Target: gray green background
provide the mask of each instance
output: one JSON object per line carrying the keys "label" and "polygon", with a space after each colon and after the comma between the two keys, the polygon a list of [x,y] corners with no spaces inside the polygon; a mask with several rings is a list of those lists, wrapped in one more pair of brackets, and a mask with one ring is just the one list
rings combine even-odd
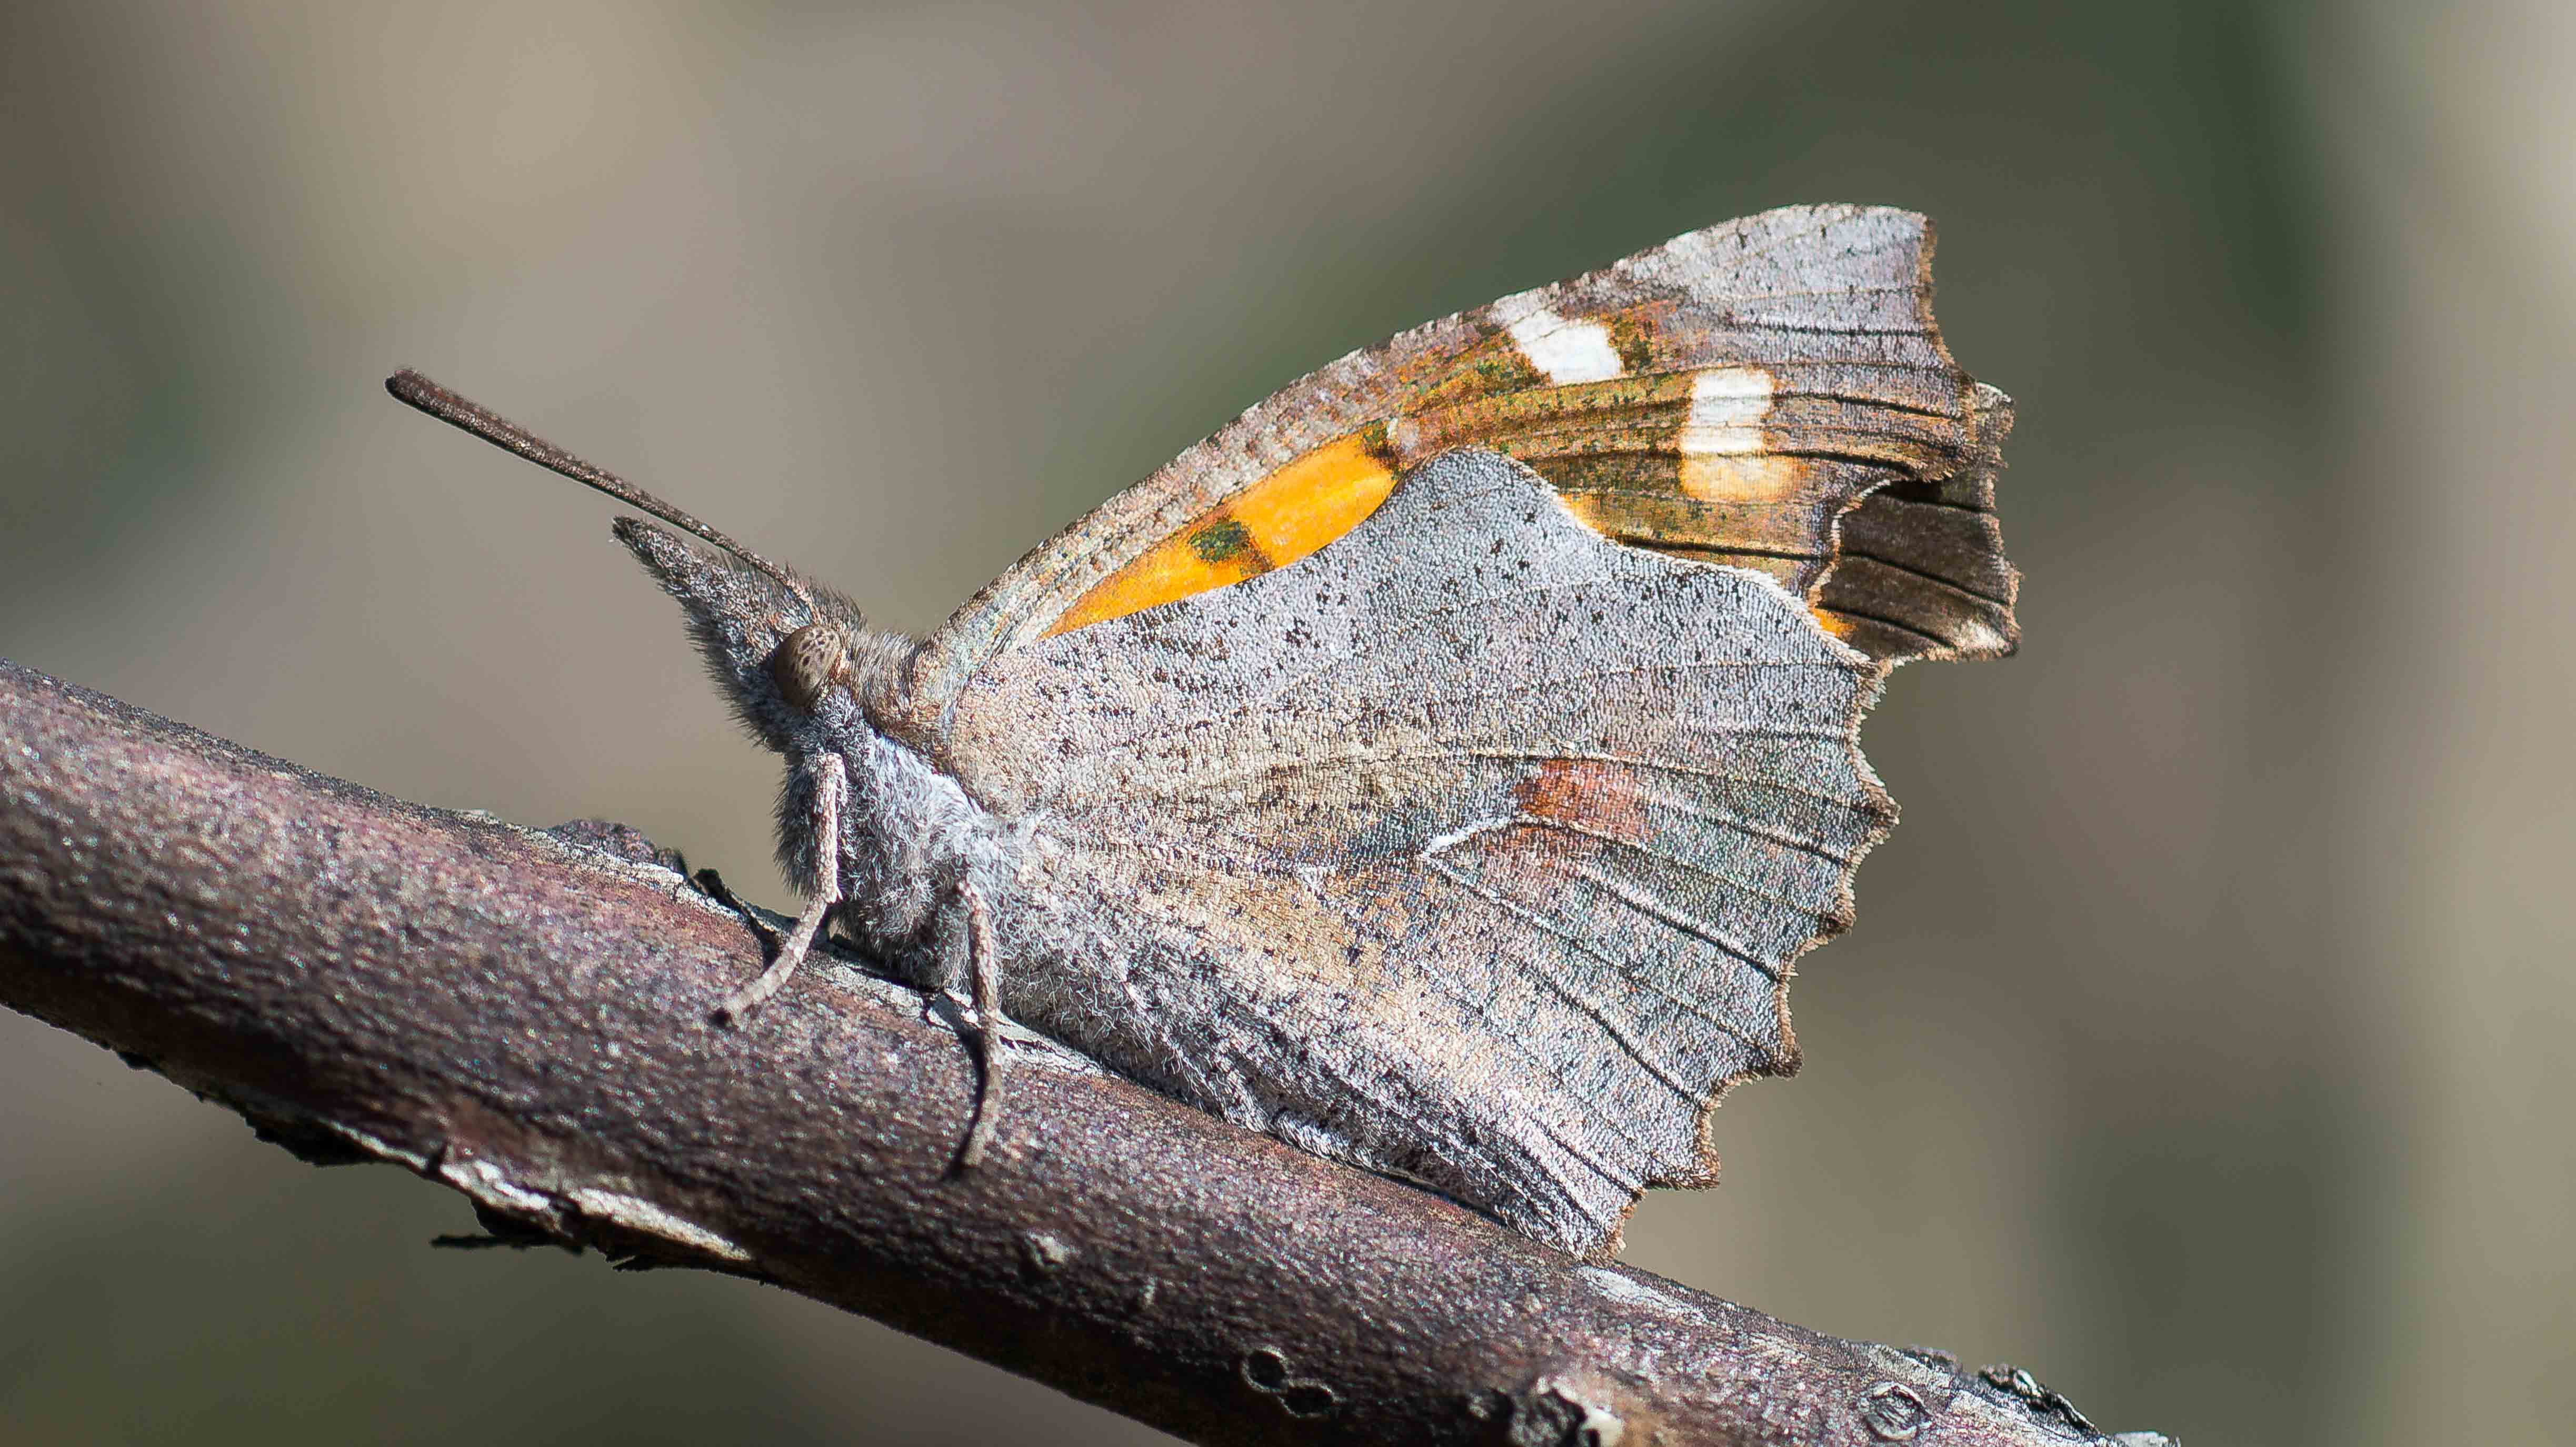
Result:
{"label": "gray green background", "polygon": [[[2009,662],[1903,670],[1865,737],[1907,820],[1862,872],[1858,929],[1808,961],[1793,999],[1806,1073],[1744,1088],[1718,1117],[1726,1185],[1647,1201],[1629,1259],[1821,1330],[2027,1364],[2102,1421],[2212,1444],[2550,1443],[2576,1418],[2576,1237],[2568,631],[2576,289],[2576,11],[2550,0],[2318,3],[1089,6],[21,4],[0,12],[0,653],[228,737],[397,794],[534,823],[614,815],[783,904],[765,836],[773,766],[729,728],[662,601],[607,537],[608,505],[400,409],[377,385],[416,364],[921,629],[1053,529],[1302,370],[1398,329],[1763,206],[1808,200],[1903,203],[1939,218],[1940,314],[1961,361],[2021,402],[2002,499],[2028,642]],[[1144,1442],[1153,1434],[869,1324],[741,1282],[425,1245],[471,1223],[457,1198],[389,1170],[314,1172],[110,1054],[11,1015],[0,1019],[0,1442]]]}

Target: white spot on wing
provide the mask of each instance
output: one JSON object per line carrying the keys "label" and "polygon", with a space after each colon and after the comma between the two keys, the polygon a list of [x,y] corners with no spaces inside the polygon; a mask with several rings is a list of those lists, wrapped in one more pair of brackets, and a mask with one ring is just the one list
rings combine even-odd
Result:
{"label": "white spot on wing", "polygon": [[1508,827],[1517,821],[1516,817],[1478,819],[1460,828],[1435,836],[1420,849],[1419,856],[1425,859],[1455,847],[1479,835]]}
{"label": "white spot on wing", "polygon": [[1542,303],[1529,302],[1508,307],[1497,303],[1497,313],[1507,318],[1506,331],[1523,356],[1552,383],[1558,385],[1607,380],[1623,375],[1625,368],[1611,341],[1608,326],[1598,321],[1570,321]]}
{"label": "white spot on wing", "polygon": [[1683,455],[1738,455],[1762,451],[1761,425],[1771,410],[1774,389],[1771,376],[1759,368],[1714,368],[1694,376],[1691,408],[1676,440]]}

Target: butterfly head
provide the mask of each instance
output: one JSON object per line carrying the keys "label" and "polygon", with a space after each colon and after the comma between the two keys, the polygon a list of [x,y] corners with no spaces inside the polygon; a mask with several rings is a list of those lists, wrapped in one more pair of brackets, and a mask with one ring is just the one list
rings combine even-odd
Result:
{"label": "butterfly head", "polygon": [[616,534],[684,609],[690,632],[714,678],[744,723],[769,746],[789,753],[810,728],[845,729],[857,718],[863,696],[891,676],[901,641],[871,630],[850,600],[784,570],[766,570],[688,544],[661,528],[629,517],[615,523]]}

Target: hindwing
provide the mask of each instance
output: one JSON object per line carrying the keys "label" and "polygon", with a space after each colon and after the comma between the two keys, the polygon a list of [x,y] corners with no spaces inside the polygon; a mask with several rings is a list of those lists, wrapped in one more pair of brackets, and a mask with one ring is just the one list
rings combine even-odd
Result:
{"label": "hindwing", "polygon": [[1833,639],[1774,577],[1614,544],[1524,464],[1486,450],[1458,450],[1414,468],[1375,514],[1303,561],[1028,644],[993,659],[955,695],[935,761],[995,814],[1024,821],[1035,867],[1019,907],[1064,949],[1036,1021],[1130,1076],[1329,1156],[1415,1177],[1569,1251],[1606,1255],[1639,1189],[1713,1178],[1704,1117],[1733,1078],[1795,1068],[1783,996],[1793,957],[1849,920],[1851,868],[1893,816],[1854,739],[1886,666]]}

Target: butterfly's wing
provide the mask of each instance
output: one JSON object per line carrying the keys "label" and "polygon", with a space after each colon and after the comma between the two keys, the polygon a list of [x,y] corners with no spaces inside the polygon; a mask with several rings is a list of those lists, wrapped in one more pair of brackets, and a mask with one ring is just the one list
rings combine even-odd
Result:
{"label": "butterfly's wing", "polygon": [[1315,551],[1381,505],[1403,469],[1454,446],[1485,446],[1526,462],[1603,536],[1677,556],[1761,570],[1812,606],[1822,624],[1876,659],[1988,655],[2012,648],[2014,581],[1993,516],[1992,481],[2010,403],[1964,376],[1945,350],[1930,311],[1928,222],[1908,211],[1835,206],[1781,209],[1686,235],[1602,271],[1426,325],[1331,364],[1270,398],[1028,555],[954,615],[916,656],[901,729],[928,736],[951,696],[989,660],[1034,641],[1251,577]]}
{"label": "butterfly's wing", "polygon": [[956,694],[936,760],[989,808],[1028,829],[1018,950],[1055,960],[1012,1006],[1129,1075],[1326,1155],[1417,1178],[1569,1251],[1606,1254],[1639,1189],[1713,1179],[1704,1116],[1726,1081],[1795,1066],[1782,1000],[1792,958],[1848,921],[1850,870],[1893,816],[1854,739],[1886,666],[1826,634],[1802,601],[1765,574],[1677,559],[1606,540],[1524,465],[1487,450],[1458,450],[1416,467],[1370,519],[1303,561],[1214,591],[1038,640],[994,658]]}

